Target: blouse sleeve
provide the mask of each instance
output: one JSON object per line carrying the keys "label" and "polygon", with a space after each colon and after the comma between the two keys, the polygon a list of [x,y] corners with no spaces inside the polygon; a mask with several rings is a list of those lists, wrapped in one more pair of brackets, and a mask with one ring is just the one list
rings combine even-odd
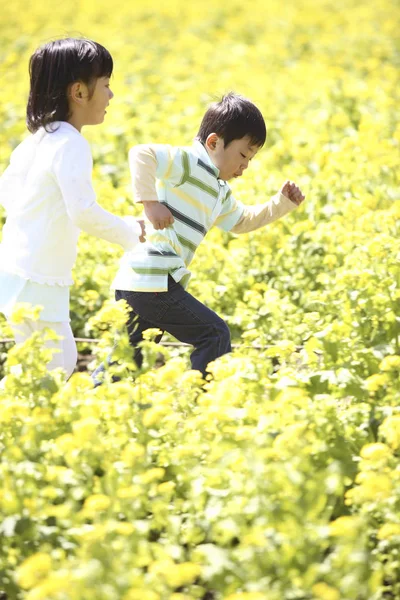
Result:
{"label": "blouse sleeve", "polygon": [[41,139],[37,133],[35,136],[30,135],[13,150],[10,159],[10,164],[5,170],[0,178],[0,204],[9,212],[16,203],[16,200],[20,195],[23,189],[27,175],[34,159],[37,142]]}
{"label": "blouse sleeve", "polygon": [[73,142],[70,140],[61,147],[56,154],[53,165],[53,171],[62,194],[69,217],[76,226],[90,234],[116,244],[120,244],[125,250],[130,250],[138,243],[141,230],[139,223],[131,217],[121,218],[101,208],[96,201],[96,195],[92,185],[91,175],[93,164],[89,145],[83,137]]}

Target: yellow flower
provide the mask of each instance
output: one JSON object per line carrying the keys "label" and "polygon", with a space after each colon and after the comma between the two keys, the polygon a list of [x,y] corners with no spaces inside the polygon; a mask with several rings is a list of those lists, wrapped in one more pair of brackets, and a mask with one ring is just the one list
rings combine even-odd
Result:
{"label": "yellow flower", "polygon": [[379,433],[381,433],[386,439],[388,443],[393,450],[397,450],[400,446],[400,415],[397,414],[386,418],[383,422],[379,429]]}
{"label": "yellow flower", "polygon": [[254,529],[242,537],[242,545],[246,546],[250,546],[265,547],[266,541],[265,535],[262,530]]}
{"label": "yellow flower", "polygon": [[321,600],[340,600],[340,595],[338,590],[326,584],[326,583],[321,582],[316,584],[312,587],[312,591],[315,597]]}
{"label": "yellow flower", "polygon": [[385,523],[379,530],[377,535],[378,539],[384,540],[396,536],[400,536],[400,524],[390,523]]}
{"label": "yellow flower", "polygon": [[349,537],[353,538],[357,536],[359,531],[359,526],[360,522],[357,517],[347,516],[343,516],[338,518],[334,521],[329,524],[329,532],[331,536],[345,537]]}
{"label": "yellow flower", "polygon": [[259,592],[240,592],[238,593],[230,594],[230,595],[224,598],[224,600],[268,600],[268,596],[266,594]]}
{"label": "yellow flower", "polygon": [[356,482],[361,484],[358,490],[361,500],[372,501],[380,500],[389,497],[392,492],[393,487],[391,479],[387,475],[373,472],[374,473],[361,473],[357,475]]}
{"label": "yellow flower", "polygon": [[276,343],[273,347],[267,349],[265,353],[267,357],[268,356],[275,357],[275,356],[279,357],[283,359],[287,359],[296,351],[296,347],[295,343],[289,340],[282,340]]}
{"label": "yellow flower", "polygon": [[144,588],[140,588],[134,587],[136,588],[132,588],[124,595],[123,600],[160,600],[160,595],[153,591]]}
{"label": "yellow flower", "polygon": [[156,574],[162,575],[170,587],[174,588],[192,583],[200,575],[202,570],[200,566],[190,562],[188,562],[177,564],[168,559],[154,562],[150,567],[150,572]]}
{"label": "yellow flower", "polygon": [[[174,359],[170,359],[163,367],[158,370],[157,377],[157,383],[160,388],[167,387],[177,381],[181,374],[185,369],[185,363],[182,359],[176,358]],[[170,397],[172,402],[174,396]]]}
{"label": "yellow flower", "polygon": [[373,462],[378,462],[385,461],[393,455],[390,449],[386,444],[380,443],[372,443],[363,446],[361,450],[360,455],[363,459]]}
{"label": "yellow flower", "polygon": [[174,490],[176,486],[175,482],[171,481],[167,481],[162,483],[158,485],[157,489],[159,493],[164,494],[171,494]]}
{"label": "yellow flower", "polygon": [[143,488],[139,485],[132,485],[132,486],[121,488],[117,490],[117,497],[123,499],[133,499],[139,497],[143,492]]}
{"label": "yellow flower", "polygon": [[278,435],[275,439],[273,443],[273,447],[276,451],[285,453],[286,452],[292,452],[292,450],[298,446],[299,442],[302,443],[305,439],[304,434],[308,427],[307,423],[300,423],[302,422],[289,425],[285,428],[284,432]]}
{"label": "yellow flower", "polygon": [[57,505],[52,505],[46,506],[45,510],[46,514],[46,517],[53,516],[59,519],[64,519],[71,515],[71,507],[66,504],[61,504]]}
{"label": "yellow flower", "polygon": [[88,417],[75,422],[74,422],[72,426],[73,431],[76,438],[80,443],[83,443],[96,440],[98,436],[98,427],[100,424],[100,420],[93,417]]}
{"label": "yellow flower", "polygon": [[62,482],[69,477],[69,478],[73,478],[74,474],[73,470],[64,466],[56,465],[47,465],[46,472],[46,478],[48,482],[58,481]]}
{"label": "yellow flower", "polygon": [[145,450],[144,446],[135,442],[129,442],[124,449],[121,455],[121,460],[127,464],[131,464],[135,462],[135,459],[143,457],[145,454]]}
{"label": "yellow flower", "polygon": [[396,355],[392,355],[390,356],[386,356],[382,361],[379,366],[379,368],[383,371],[399,370],[400,368],[400,356]]}
{"label": "yellow flower", "polygon": [[193,582],[201,573],[201,567],[193,563],[186,562],[184,563],[176,564],[172,565],[168,571],[164,574],[167,582],[171,587],[177,587],[187,585]]}
{"label": "yellow flower", "polygon": [[39,320],[41,311],[43,310],[43,306],[39,305],[34,307],[28,303],[21,302],[16,304],[13,310],[11,315],[10,320],[13,324],[20,324],[27,320],[31,320],[35,321]]}
{"label": "yellow flower", "polygon": [[143,332],[143,339],[146,340],[151,341],[158,337],[162,332],[160,329],[156,328],[150,328]]}
{"label": "yellow flower", "polygon": [[56,438],[55,443],[63,453],[65,453],[75,449],[78,447],[78,441],[76,437],[70,433],[66,433]]}
{"label": "yellow flower", "polygon": [[385,386],[388,382],[389,381],[387,376],[383,374],[374,374],[366,379],[364,384],[366,389],[371,392],[375,392],[379,390],[381,387]]}
{"label": "yellow flower", "polygon": [[47,600],[56,596],[57,593],[66,593],[71,583],[69,575],[54,574],[45,579],[40,585],[36,586],[26,594],[26,600]]}
{"label": "yellow flower", "polygon": [[112,530],[121,535],[128,536],[132,534],[135,530],[135,528],[133,524],[128,522],[119,522],[121,523],[116,523],[112,526]]}
{"label": "yellow flower", "polygon": [[143,423],[146,427],[150,427],[154,425],[160,421],[165,415],[169,413],[171,409],[168,405],[164,404],[153,408],[150,408],[146,410],[143,416]]}
{"label": "yellow flower", "polygon": [[161,468],[153,468],[149,470],[140,475],[140,481],[145,484],[153,482],[163,478],[165,473],[165,469]]}
{"label": "yellow flower", "polygon": [[17,568],[16,575],[17,582],[22,588],[27,589],[31,588],[38,584],[50,572],[52,565],[52,561],[50,555],[40,552],[33,555],[27,559]]}
{"label": "yellow flower", "polygon": [[101,494],[96,494],[88,497],[85,501],[84,505],[83,510],[86,514],[90,514],[95,515],[101,511],[107,510],[111,504],[111,500],[108,496]]}

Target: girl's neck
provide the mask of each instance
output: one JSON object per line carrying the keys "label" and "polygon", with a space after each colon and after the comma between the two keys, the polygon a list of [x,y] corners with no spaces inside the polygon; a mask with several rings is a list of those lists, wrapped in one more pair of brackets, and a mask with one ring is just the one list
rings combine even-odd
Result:
{"label": "girl's neck", "polygon": [[83,125],[77,115],[72,115],[68,120],[67,122],[77,129],[79,133],[81,130]]}

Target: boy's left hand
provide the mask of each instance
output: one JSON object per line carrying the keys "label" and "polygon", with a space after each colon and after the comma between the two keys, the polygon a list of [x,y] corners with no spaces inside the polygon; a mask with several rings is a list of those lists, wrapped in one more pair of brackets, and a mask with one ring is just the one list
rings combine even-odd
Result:
{"label": "boy's left hand", "polygon": [[296,184],[289,181],[286,181],[282,187],[280,192],[297,205],[300,205],[304,201],[305,197],[302,193],[300,189]]}

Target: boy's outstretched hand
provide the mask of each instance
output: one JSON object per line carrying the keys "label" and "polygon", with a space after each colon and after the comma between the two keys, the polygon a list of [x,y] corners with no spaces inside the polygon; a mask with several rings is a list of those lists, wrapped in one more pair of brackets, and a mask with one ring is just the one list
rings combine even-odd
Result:
{"label": "boy's outstretched hand", "polygon": [[280,190],[282,194],[288,198],[297,205],[300,205],[304,201],[305,197],[302,193],[300,189],[296,184],[287,180]]}
{"label": "boy's outstretched hand", "polygon": [[146,216],[156,230],[161,230],[165,228],[170,226],[174,222],[174,218],[172,214],[168,208],[164,205],[157,201],[143,201],[144,209]]}

